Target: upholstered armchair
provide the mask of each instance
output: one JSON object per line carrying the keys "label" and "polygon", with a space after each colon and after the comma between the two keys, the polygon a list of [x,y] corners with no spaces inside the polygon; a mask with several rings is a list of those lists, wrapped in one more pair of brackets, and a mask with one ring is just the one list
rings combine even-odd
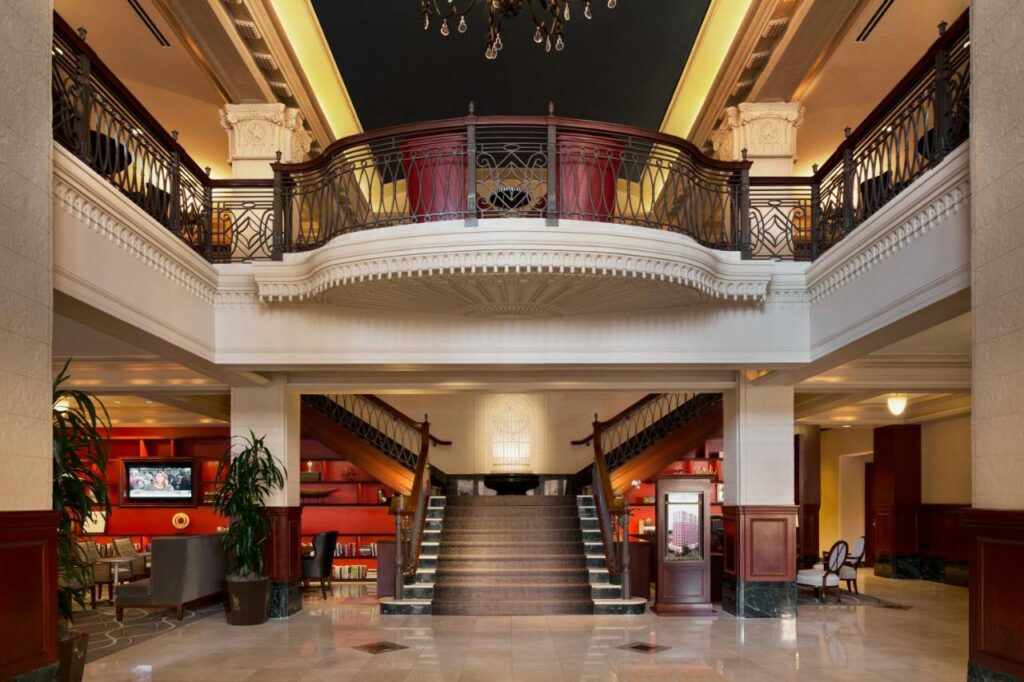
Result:
{"label": "upholstered armchair", "polygon": [[133,557],[139,557],[130,562],[130,578],[132,581],[144,578],[149,575],[145,557],[141,557],[129,538],[115,538],[113,541],[114,549],[117,555],[124,558]]}
{"label": "upholstered armchair", "polygon": [[[865,547],[865,536],[861,536],[856,542],[854,548],[838,571],[839,579],[846,583],[846,589],[859,595],[858,576],[857,570],[864,561]],[[815,564],[814,569],[823,571],[824,565],[823,561]]]}
{"label": "upholstered armchair", "polygon": [[814,588],[819,602],[823,602],[827,594],[828,587],[835,587],[837,599],[841,604],[841,597],[839,591],[840,576],[839,572],[846,562],[849,552],[848,544],[840,539],[832,546],[820,568],[801,569],[797,574],[797,586],[805,586]]}
{"label": "upholstered armchair", "polygon": [[338,533],[334,531],[317,533],[313,540],[313,553],[302,558],[302,575],[304,586],[308,586],[309,580],[319,578],[321,591],[325,599],[328,597],[332,582],[332,577],[333,558],[337,541]]}
{"label": "upholstered armchair", "polygon": [[107,584],[109,599],[113,601],[113,573],[111,564],[98,561],[101,557],[95,541],[84,541],[79,544],[79,550],[84,561],[90,565],[92,578],[91,593],[91,607],[96,608],[97,592],[101,600],[103,586]]}

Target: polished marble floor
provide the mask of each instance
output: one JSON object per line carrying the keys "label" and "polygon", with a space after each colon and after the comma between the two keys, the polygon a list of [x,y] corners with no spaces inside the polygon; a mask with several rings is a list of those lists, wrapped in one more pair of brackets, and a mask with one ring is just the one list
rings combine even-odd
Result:
{"label": "polished marble floor", "polygon": [[[786,680],[850,680],[963,682],[966,678],[967,642],[967,589],[927,582],[887,580],[864,574],[861,590],[911,608],[801,606],[796,620],[738,620],[727,615],[696,618],[661,618],[650,614],[642,616],[466,617],[380,616],[366,586],[338,585],[334,597],[324,601],[316,591],[307,595],[303,611],[291,619],[248,628],[228,627],[219,614],[96,661],[86,668],[86,680],[106,682],[280,680],[313,681],[522,681],[729,680],[782,682]],[[353,647],[387,641],[406,648],[374,654]],[[656,646],[650,654],[622,646],[636,643]]]}

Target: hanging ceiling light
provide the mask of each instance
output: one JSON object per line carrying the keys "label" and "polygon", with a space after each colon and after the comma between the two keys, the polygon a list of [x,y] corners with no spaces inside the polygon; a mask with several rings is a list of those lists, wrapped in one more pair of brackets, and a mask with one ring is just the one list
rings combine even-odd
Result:
{"label": "hanging ceiling light", "polygon": [[894,416],[900,416],[905,412],[908,401],[908,396],[905,394],[890,394],[887,398],[887,407],[890,413]]}
{"label": "hanging ceiling light", "polygon": [[[468,29],[467,15],[480,1],[486,6],[488,17],[488,32],[485,57],[492,60],[496,59],[503,46],[501,33],[503,20],[515,18],[527,7],[536,27],[533,37],[534,43],[543,44],[545,51],[563,50],[565,46],[565,25],[575,14],[570,8],[582,5],[582,14],[588,20],[592,18],[591,0],[421,0],[421,14],[424,30],[429,30],[432,18],[440,20],[440,34],[446,37],[451,33],[453,23],[459,33],[465,33]],[[608,9],[615,9],[618,0],[606,0]]]}

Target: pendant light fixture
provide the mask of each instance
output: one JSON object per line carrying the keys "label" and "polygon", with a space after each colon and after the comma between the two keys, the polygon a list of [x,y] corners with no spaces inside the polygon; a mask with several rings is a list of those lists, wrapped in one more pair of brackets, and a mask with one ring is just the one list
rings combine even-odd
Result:
{"label": "pendant light fixture", "polygon": [[908,401],[908,396],[905,394],[898,393],[896,394],[890,394],[887,398],[887,407],[891,415],[898,417],[904,414]]}

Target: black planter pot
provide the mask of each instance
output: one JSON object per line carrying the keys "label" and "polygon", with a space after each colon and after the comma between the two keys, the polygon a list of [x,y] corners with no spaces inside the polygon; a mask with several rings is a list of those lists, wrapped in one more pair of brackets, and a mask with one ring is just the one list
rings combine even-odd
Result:
{"label": "black planter pot", "polygon": [[240,581],[224,580],[224,586],[226,619],[228,624],[241,626],[262,624],[268,620],[268,612],[271,589],[271,582],[268,577],[257,580],[248,580]]}
{"label": "black planter pot", "polygon": [[58,643],[59,662],[58,671],[58,682],[81,682],[83,678],[87,652],[89,636],[86,632],[71,631],[59,638]]}

